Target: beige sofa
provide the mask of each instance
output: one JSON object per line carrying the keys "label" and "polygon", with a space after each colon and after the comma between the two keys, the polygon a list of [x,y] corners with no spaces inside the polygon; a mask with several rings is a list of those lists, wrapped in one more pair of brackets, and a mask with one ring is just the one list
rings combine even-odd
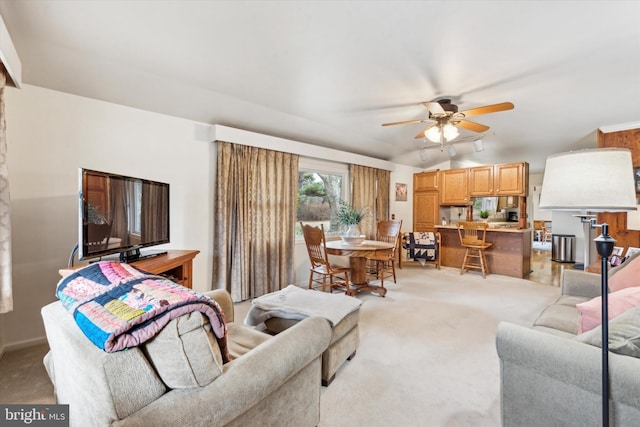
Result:
{"label": "beige sofa", "polygon": [[[501,414],[503,426],[523,427],[532,426],[600,426],[602,421],[602,397],[600,327],[578,335],[580,315],[575,305],[601,295],[601,275],[566,269],[562,275],[561,294],[557,301],[542,312],[531,328],[503,322],[498,327],[496,344],[501,366]],[[628,345],[630,336],[638,337],[640,330],[640,307],[637,307],[609,321],[610,421],[612,426],[637,426],[640,419],[640,359],[611,351],[612,348]]]}
{"label": "beige sofa", "polygon": [[332,330],[323,318],[307,318],[274,338],[233,322],[233,305],[226,291],[214,291],[210,294],[221,305],[228,322],[229,349],[235,360],[222,365],[220,353],[208,323],[200,313],[188,314],[172,321],[151,341],[138,347],[115,353],[106,353],[95,346],[83,335],[68,312],[57,302],[44,306],[41,311],[51,351],[45,357],[45,366],[54,385],[57,401],[70,405],[71,426],[174,426],[178,425],[201,426],[278,426],[282,425],[315,426],[319,423],[321,355],[329,345]]}

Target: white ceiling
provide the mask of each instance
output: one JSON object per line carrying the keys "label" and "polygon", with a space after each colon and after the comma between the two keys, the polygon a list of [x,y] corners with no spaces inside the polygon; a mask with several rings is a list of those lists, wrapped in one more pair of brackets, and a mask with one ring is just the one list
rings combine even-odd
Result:
{"label": "white ceiling", "polygon": [[427,113],[421,102],[448,96],[463,110],[510,100],[516,109],[472,118],[490,127],[483,152],[475,153],[470,142],[455,144],[458,154],[453,161],[486,164],[527,160],[533,171],[541,171],[548,154],[595,146],[597,127],[640,121],[640,1],[178,1],[134,1],[0,0],[0,10],[22,61],[25,83],[203,122],[226,125],[366,155],[426,169],[449,159],[445,151],[428,149],[429,159],[423,162],[417,152],[423,142],[413,138],[425,125],[381,127],[382,123],[425,118]]}

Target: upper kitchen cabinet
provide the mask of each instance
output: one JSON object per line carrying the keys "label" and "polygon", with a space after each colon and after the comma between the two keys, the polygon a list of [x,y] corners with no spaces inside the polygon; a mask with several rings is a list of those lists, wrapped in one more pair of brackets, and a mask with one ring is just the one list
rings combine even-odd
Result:
{"label": "upper kitchen cabinet", "polygon": [[529,177],[528,163],[524,162],[519,163],[501,164],[494,166],[495,195],[500,196],[528,196],[528,175]]}
{"label": "upper kitchen cabinet", "polygon": [[471,168],[469,170],[469,178],[470,196],[474,197],[483,196],[526,196],[528,192],[528,163],[523,162],[518,163],[500,164],[492,166],[486,166]]}
{"label": "upper kitchen cabinet", "polygon": [[418,173],[414,174],[414,192],[438,190],[439,175],[437,170],[435,171],[430,171]]}
{"label": "upper kitchen cabinet", "polygon": [[465,168],[466,169],[453,169],[440,171],[440,205],[461,206],[470,205],[470,200],[468,188],[469,174],[469,169]]}
{"label": "upper kitchen cabinet", "polygon": [[480,167],[469,168],[469,178],[470,196],[486,196],[494,194],[494,166],[483,166]]}

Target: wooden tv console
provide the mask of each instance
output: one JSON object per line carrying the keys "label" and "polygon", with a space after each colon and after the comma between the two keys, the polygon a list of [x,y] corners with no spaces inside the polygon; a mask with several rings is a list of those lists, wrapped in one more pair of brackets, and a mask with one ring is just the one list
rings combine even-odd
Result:
{"label": "wooden tv console", "polygon": [[[170,276],[172,280],[179,284],[188,288],[192,288],[192,261],[199,252],[198,250],[169,250],[164,254],[149,258],[145,258],[137,261],[132,261],[130,264],[141,270],[154,274]],[[83,267],[83,265],[73,267],[59,270],[59,274],[64,277],[70,274],[79,268]]]}

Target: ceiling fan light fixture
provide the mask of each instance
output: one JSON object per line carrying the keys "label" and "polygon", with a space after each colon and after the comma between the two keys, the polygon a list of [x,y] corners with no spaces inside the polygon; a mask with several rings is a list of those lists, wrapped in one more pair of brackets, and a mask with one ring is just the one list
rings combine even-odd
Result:
{"label": "ceiling fan light fixture", "polygon": [[438,126],[433,126],[428,129],[424,133],[426,138],[430,141],[436,143],[440,143],[441,136],[440,127]]}
{"label": "ceiling fan light fixture", "polygon": [[456,127],[449,123],[446,123],[442,128],[442,132],[444,136],[447,141],[451,141],[459,135],[459,131]]}
{"label": "ceiling fan light fixture", "polygon": [[437,143],[442,143],[442,135],[446,141],[450,141],[456,138],[459,134],[458,128],[449,123],[445,123],[447,124],[441,125],[433,126],[426,130],[424,134],[426,138],[432,142]]}
{"label": "ceiling fan light fixture", "polygon": [[479,152],[484,151],[485,147],[484,148],[484,143],[482,139],[478,139],[473,141],[473,145],[476,152]]}

